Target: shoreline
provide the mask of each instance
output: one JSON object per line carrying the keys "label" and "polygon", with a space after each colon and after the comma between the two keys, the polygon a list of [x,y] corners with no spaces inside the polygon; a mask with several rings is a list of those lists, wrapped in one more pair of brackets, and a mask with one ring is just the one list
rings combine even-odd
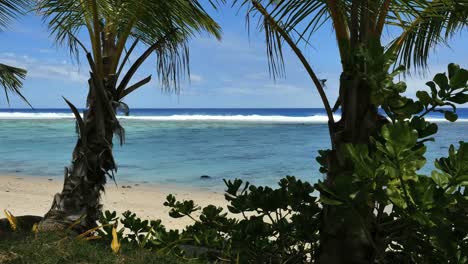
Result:
{"label": "shoreline", "polygon": [[[167,195],[172,194],[179,200],[194,200],[194,202],[202,207],[211,204],[225,208],[227,203],[224,198],[224,192],[188,187],[132,181],[119,181],[117,187],[113,182],[109,181],[106,185],[106,190],[102,195],[103,210],[115,211],[120,215],[127,210],[131,211],[141,218],[154,220],[158,219],[162,220],[162,224],[169,229],[182,229],[193,222],[190,218],[186,218],[175,219],[168,216],[169,208],[163,205]],[[64,180],[60,177],[53,177],[14,175],[6,175],[0,174],[0,204],[1,214],[0,218],[4,218],[3,214],[3,210],[8,209],[14,216],[25,215],[34,215],[43,216],[50,208],[54,195],[62,189]]]}

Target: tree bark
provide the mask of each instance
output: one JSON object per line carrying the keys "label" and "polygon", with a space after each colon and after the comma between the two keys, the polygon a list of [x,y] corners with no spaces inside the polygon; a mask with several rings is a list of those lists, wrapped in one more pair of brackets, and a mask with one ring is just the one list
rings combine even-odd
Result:
{"label": "tree bark", "polygon": [[[328,171],[325,183],[332,190],[336,187],[352,177],[353,169],[352,165],[346,162],[342,148],[343,144],[369,144],[369,137],[375,134],[381,124],[377,109],[370,101],[371,90],[366,80],[357,78],[343,72],[340,79],[340,97],[342,113],[342,119],[334,125],[332,139],[336,148],[329,153],[328,159]],[[374,255],[372,228],[373,210],[370,203],[361,205],[357,208],[352,209],[345,205],[332,206],[325,204],[322,213],[322,221],[320,233],[320,244],[318,262],[325,264],[340,264],[345,263],[350,264],[373,263]]]}
{"label": "tree bark", "polygon": [[[80,134],[73,152],[71,165],[65,168],[64,179],[64,185],[61,193],[57,193],[54,198],[51,208],[45,216],[39,227],[40,230],[58,230],[68,228],[73,225],[73,229],[78,232],[82,232],[96,226],[96,222],[101,211],[100,197],[101,191],[103,191],[107,176],[113,177],[113,173],[116,169],[112,152],[112,146],[113,134],[117,126],[120,127],[115,118],[115,108],[111,107],[113,112],[106,110],[113,100],[100,100],[94,85],[96,83],[91,79],[89,80],[90,88],[88,96],[88,106],[83,117],[84,128],[80,129]],[[108,93],[108,98],[112,98],[110,93]]]}

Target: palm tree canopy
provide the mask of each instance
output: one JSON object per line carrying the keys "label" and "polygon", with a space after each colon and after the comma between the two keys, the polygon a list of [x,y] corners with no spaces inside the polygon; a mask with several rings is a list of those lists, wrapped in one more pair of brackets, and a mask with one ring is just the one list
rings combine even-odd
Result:
{"label": "palm tree canopy", "polygon": [[[205,11],[199,2],[195,0],[93,0],[89,1],[79,0],[40,0],[37,9],[42,15],[57,43],[67,46],[72,54],[78,56],[79,46],[85,47],[76,37],[83,30],[87,32],[91,45],[92,56],[96,64],[96,71],[100,73],[104,71],[108,74],[114,74],[118,72],[119,65],[126,62],[127,56],[122,61],[122,56],[125,52],[127,43],[131,40],[136,41],[150,47],[159,42],[162,44],[153,50],[157,53],[157,69],[164,88],[177,88],[178,79],[181,73],[188,72],[188,53],[187,40],[196,33],[206,32],[220,39],[220,27]],[[106,57],[109,61],[109,69],[104,69],[101,60]],[[133,46],[129,51],[133,50]]]}
{"label": "palm tree canopy", "polygon": [[30,1],[26,0],[0,0],[0,31],[2,31],[6,29],[10,23],[20,15],[24,14],[28,9],[30,6]]}
{"label": "palm tree canopy", "polygon": [[[25,102],[29,104],[25,97],[22,94],[20,90],[23,84],[23,81],[26,75],[26,70],[6,65],[0,63],[0,85],[4,90],[7,101],[9,104],[9,92],[16,94],[22,98]],[[0,0],[0,32],[6,29],[10,23],[20,15],[24,14],[29,7],[29,1],[25,0]]]}
{"label": "palm tree canopy", "polygon": [[[258,11],[253,4],[257,3],[264,7],[272,17],[287,31],[294,36],[297,42],[312,42],[311,36],[327,22],[332,22],[340,48],[342,60],[350,53],[345,50],[350,46],[354,31],[361,30],[355,26],[362,26],[361,21],[366,21],[368,29],[366,33],[380,39],[384,26],[397,28],[401,33],[387,48],[399,55],[399,61],[407,66],[426,67],[430,49],[440,43],[445,43],[455,33],[459,31],[468,24],[468,0],[377,0],[367,1],[343,0],[234,0],[242,5],[250,5],[250,11]],[[271,61],[277,61],[281,52],[275,51],[282,46],[277,45],[278,41],[275,37],[274,28],[262,22],[267,36],[271,37],[267,41]]]}

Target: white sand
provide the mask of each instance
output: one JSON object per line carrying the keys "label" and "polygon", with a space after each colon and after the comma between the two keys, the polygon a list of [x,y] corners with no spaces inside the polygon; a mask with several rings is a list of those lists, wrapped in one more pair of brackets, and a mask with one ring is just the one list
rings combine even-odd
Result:
{"label": "white sand", "polygon": [[[199,205],[204,206],[210,204],[225,207],[226,203],[222,192],[216,192],[207,190],[184,188],[165,185],[153,185],[141,183],[120,183],[117,188],[113,182],[109,182],[106,187],[106,191],[102,197],[102,202],[104,206],[104,210],[114,210],[120,213],[129,210],[135,213],[140,217],[144,219],[161,219],[166,228],[179,229],[193,222],[189,218],[175,219],[169,217],[168,213],[169,209],[163,205],[167,195],[173,193],[179,200],[186,199],[192,199]],[[50,179],[42,177],[18,176],[0,175],[0,218],[4,218],[3,213],[3,209],[8,209],[14,215],[43,215],[47,212],[51,205],[54,194],[61,191],[63,184],[62,180],[57,178]],[[130,184],[131,188],[121,188]]]}

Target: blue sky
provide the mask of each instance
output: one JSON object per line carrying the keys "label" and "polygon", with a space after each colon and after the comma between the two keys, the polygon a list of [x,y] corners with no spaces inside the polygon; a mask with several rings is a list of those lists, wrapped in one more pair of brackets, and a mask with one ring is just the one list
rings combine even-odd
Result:
{"label": "blue sky", "polygon": [[[245,14],[227,6],[217,11],[210,10],[210,14],[216,19],[223,29],[223,38],[220,42],[205,35],[193,39],[190,44],[190,60],[191,72],[190,81],[183,81],[181,95],[170,95],[161,93],[156,75],[153,57],[141,69],[133,81],[137,81],[153,73],[153,81],[126,99],[126,103],[132,108],[220,108],[287,107],[322,107],[319,97],[310,80],[294,55],[287,50],[285,54],[286,68],[286,78],[274,81],[269,76],[263,35],[251,28],[250,37],[246,29]],[[66,108],[62,95],[80,107],[84,107],[87,90],[87,70],[85,62],[80,65],[73,62],[64,48],[56,47],[50,38],[46,28],[38,17],[29,15],[13,25],[5,32],[0,32],[0,62],[26,68],[29,73],[24,86],[24,94],[35,108]],[[325,25],[311,40],[311,46],[304,52],[320,78],[327,79],[327,92],[332,101],[336,99],[340,68],[338,52],[330,25]],[[413,95],[417,89],[425,89],[424,83],[435,73],[444,72],[449,62],[456,62],[467,68],[468,54],[468,37],[465,30],[463,36],[457,36],[450,42],[451,47],[437,47],[430,58],[430,71],[426,77],[414,77],[406,79],[409,87],[408,94]],[[25,103],[16,98],[12,98],[10,108],[26,108]],[[6,108],[5,100],[0,96],[0,108]],[[136,50],[141,52],[143,48]]]}

